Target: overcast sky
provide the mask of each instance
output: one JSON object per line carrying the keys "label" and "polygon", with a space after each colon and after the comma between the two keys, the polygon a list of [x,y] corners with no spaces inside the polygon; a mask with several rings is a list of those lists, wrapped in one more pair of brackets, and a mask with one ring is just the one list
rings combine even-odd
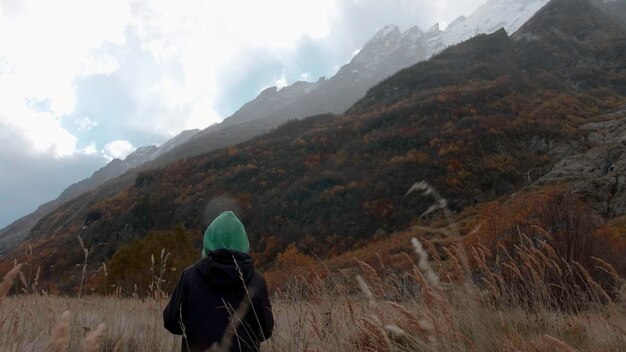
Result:
{"label": "overcast sky", "polygon": [[228,116],[268,86],[289,84],[299,80],[316,80],[321,76],[331,76],[378,30],[388,24],[397,24],[403,29],[416,25],[425,29],[439,22],[444,26],[460,15],[469,15],[483,0],[220,0],[0,0],[0,228],[57,196],[64,188],[88,176],[113,158],[122,158],[139,146],[162,143],[184,129],[203,128]]}

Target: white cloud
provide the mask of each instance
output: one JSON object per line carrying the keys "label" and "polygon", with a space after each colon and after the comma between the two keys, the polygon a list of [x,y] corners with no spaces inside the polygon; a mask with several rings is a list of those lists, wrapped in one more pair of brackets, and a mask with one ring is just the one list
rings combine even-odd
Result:
{"label": "white cloud", "polygon": [[96,155],[88,156],[78,155],[63,157],[51,158],[46,154],[35,152],[24,147],[30,143],[18,129],[0,120],[0,181],[0,229],[12,221],[34,210],[40,205],[57,197],[65,187],[87,177],[95,170],[104,164],[103,157]]}
{"label": "white cloud", "polygon": [[20,16],[24,11],[25,10],[23,1],[19,0],[0,0],[0,8],[6,15],[6,16],[10,18]]}
{"label": "white cloud", "polygon": [[78,76],[89,52],[105,41],[120,42],[124,41],[124,30],[129,18],[128,5],[123,0],[97,1],[67,0],[62,3],[32,0],[23,2],[25,10],[18,17],[3,19],[0,24],[0,54],[13,68],[20,79],[18,83],[21,89],[28,91],[30,96],[51,99],[54,113],[61,115],[72,111],[74,100],[73,80]]}
{"label": "white cloud", "polygon": [[120,66],[116,59],[107,53],[90,52],[83,62],[81,64],[79,74],[81,76],[86,76],[100,74],[110,74],[116,70]]}
{"label": "white cloud", "polygon": [[220,72],[227,68],[235,67],[253,50],[260,48],[277,56],[287,57],[300,37],[322,38],[330,33],[329,20],[335,8],[335,2],[331,0],[313,0],[293,1],[289,0],[247,1],[213,1],[195,0],[182,2],[178,1],[159,0],[155,1],[139,1],[134,3],[131,23],[140,38],[143,49],[153,55],[158,63],[173,61],[179,65],[178,79],[165,78],[159,85],[140,93],[141,98],[157,97],[171,108],[188,107],[189,115],[172,117],[169,113],[158,116],[148,116],[135,124],[136,129],[149,128],[162,134],[172,135],[184,128],[203,128],[224,118],[216,113],[215,100],[221,83],[217,79]]}
{"label": "white cloud", "polygon": [[115,159],[123,159],[131,153],[137,149],[129,141],[123,140],[115,140],[105,145],[105,146],[102,152],[105,157],[110,160]]}
{"label": "white cloud", "polygon": [[95,142],[91,142],[90,144],[83,148],[78,150],[79,154],[85,155],[89,156],[98,154],[98,151],[96,147]]}
{"label": "white cloud", "polygon": [[[3,102],[0,106],[0,119],[20,130],[36,151],[49,153],[56,157],[75,154],[76,137],[62,127],[62,116],[71,112],[75,104],[75,90],[74,81],[90,64],[89,53],[105,41],[121,43],[124,39],[124,30],[129,18],[129,8],[124,0],[95,1],[67,0],[63,2],[3,0],[0,15],[0,98]],[[49,112],[35,112],[27,103],[32,100],[49,101]]]}
{"label": "white cloud", "polygon": [[97,126],[98,126],[98,122],[89,118],[90,117],[85,117],[78,119],[75,121],[75,125],[76,125],[79,131],[88,131]]}
{"label": "white cloud", "polygon": [[279,78],[280,79],[276,80],[274,84],[279,90],[287,86],[288,84],[287,79],[284,72],[283,72]]}
{"label": "white cloud", "polygon": [[4,58],[0,57],[0,76],[9,74],[13,73],[13,69],[12,68]]}
{"label": "white cloud", "polygon": [[[14,90],[0,90],[3,102],[0,109],[0,122],[10,125],[20,131],[29,145],[22,146],[25,149],[31,149],[37,152],[51,155],[55,157],[67,156],[73,154],[77,138],[62,127],[59,118],[47,111],[37,111],[29,105],[30,103],[18,89]],[[5,83],[13,81],[13,79],[6,79],[6,76],[0,76],[0,88]]]}

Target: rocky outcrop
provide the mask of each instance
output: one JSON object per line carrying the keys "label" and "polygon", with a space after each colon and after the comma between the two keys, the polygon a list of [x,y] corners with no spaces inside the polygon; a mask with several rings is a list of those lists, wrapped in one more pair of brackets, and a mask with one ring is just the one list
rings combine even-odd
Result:
{"label": "rocky outcrop", "polygon": [[580,128],[587,133],[586,140],[588,147],[584,152],[576,154],[564,158],[547,174],[539,182],[565,182],[570,184],[572,191],[582,195],[593,204],[595,209],[610,217],[626,215],[626,108],[605,116],[603,121],[586,124]]}

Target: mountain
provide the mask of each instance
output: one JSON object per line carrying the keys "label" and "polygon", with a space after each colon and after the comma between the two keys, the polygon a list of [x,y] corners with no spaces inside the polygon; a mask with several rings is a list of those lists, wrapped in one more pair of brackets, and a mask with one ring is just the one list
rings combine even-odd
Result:
{"label": "mountain", "polygon": [[[23,246],[33,246],[43,279],[61,283],[69,290],[80,276],[81,249],[74,244],[79,233],[88,244],[106,243],[93,253],[93,266],[112,257],[119,247],[154,230],[172,229],[181,224],[195,234],[203,233],[206,207],[227,200],[238,204],[239,212],[250,231],[251,248],[261,267],[268,267],[279,253],[292,243],[323,256],[342,252],[369,241],[376,234],[382,236],[431,220],[420,216],[432,203],[432,199],[403,196],[413,182],[425,179],[444,195],[452,212],[541,185],[535,181],[545,178],[566,159],[577,156],[593,146],[588,123],[621,117],[604,112],[626,107],[626,29],[600,5],[585,0],[553,0],[512,35],[501,29],[489,35],[480,35],[443,51],[429,60],[400,71],[369,90],[366,96],[341,115],[326,114],[284,124],[271,132],[231,148],[218,150],[178,161],[164,167],[140,172],[131,184],[113,180],[84,197],[75,198],[39,221]],[[625,147],[609,138],[605,142],[622,154]],[[16,249],[6,260],[18,257],[22,253]],[[564,187],[571,187],[567,180],[556,180]]]}
{"label": "mountain", "polygon": [[25,238],[36,223],[43,217],[56,209],[64,203],[70,200],[94,189],[134,168],[138,167],[166,153],[191,139],[199,130],[196,129],[183,131],[176,136],[160,146],[148,146],[139,148],[127,156],[124,160],[114,159],[106,165],[93,173],[91,177],[78,182],[71,185],[67,188],[54,200],[44,204],[35,211],[15,221],[0,231],[0,253],[7,249],[12,247]]}
{"label": "mountain", "polygon": [[365,95],[367,91],[377,83],[402,69],[427,59],[449,46],[483,33],[491,33],[503,27],[510,33],[514,32],[549,0],[489,0],[468,17],[460,17],[441,32],[438,25],[425,32],[415,26],[401,33],[397,26],[389,25],[382,29],[368,41],[354,58],[329,79],[322,78],[316,83],[297,82],[280,90],[274,87],[265,90],[255,99],[247,104],[221,124],[204,130],[188,143],[183,144],[161,159],[162,163],[170,162],[182,158],[201,154],[216,149],[234,145],[266,132],[287,121],[325,113],[342,113]]}
{"label": "mountain", "polygon": [[[265,118],[271,115],[276,111],[284,108],[290,105],[295,101],[309,94],[324,85],[325,79],[323,76],[315,83],[300,81],[296,82],[291,85],[278,90],[277,87],[273,87],[267,88],[261,92],[257,98],[246,104],[235,113],[226,119],[220,124],[215,126],[215,130],[220,130],[225,127]],[[203,135],[201,133],[198,137]]]}
{"label": "mountain", "polygon": [[377,83],[402,69],[429,58],[447,47],[481,33],[491,33],[503,27],[510,33],[515,31],[540,8],[545,4],[548,0],[489,0],[478,8],[471,16],[458,18],[442,32],[437,25],[425,32],[415,26],[401,33],[397,26],[387,26],[370,39],[353,59],[328,80],[322,78],[316,82],[297,82],[280,90],[275,87],[268,88],[221,123],[209,127],[201,131],[186,131],[158,148],[152,146],[140,148],[123,161],[116,159],[89,178],[71,186],[56,200],[41,207],[37,211],[22,218],[0,231],[0,246],[10,247],[24,238],[37,221],[64,202],[81,194],[92,190],[106,182],[134,168],[145,170],[162,166],[180,159],[235,145],[267,132],[287,121],[325,113],[343,113]]}
{"label": "mountain", "polygon": [[622,26],[626,27],[626,2],[619,0],[593,0],[596,5],[606,14],[614,18],[616,22],[621,23]]}

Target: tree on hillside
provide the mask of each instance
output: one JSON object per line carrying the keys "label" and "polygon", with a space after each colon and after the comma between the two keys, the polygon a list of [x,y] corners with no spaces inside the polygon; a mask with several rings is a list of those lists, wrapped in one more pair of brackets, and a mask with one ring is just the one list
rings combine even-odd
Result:
{"label": "tree on hillside", "polygon": [[[124,294],[137,294],[141,296],[147,294],[155,294],[161,292],[169,292],[184,269],[195,262],[199,257],[199,253],[193,246],[191,235],[183,226],[178,226],[173,229],[161,231],[152,231],[143,238],[120,248],[108,263],[108,283]],[[98,290],[104,292],[103,287],[104,282],[101,277],[97,284]]]}

